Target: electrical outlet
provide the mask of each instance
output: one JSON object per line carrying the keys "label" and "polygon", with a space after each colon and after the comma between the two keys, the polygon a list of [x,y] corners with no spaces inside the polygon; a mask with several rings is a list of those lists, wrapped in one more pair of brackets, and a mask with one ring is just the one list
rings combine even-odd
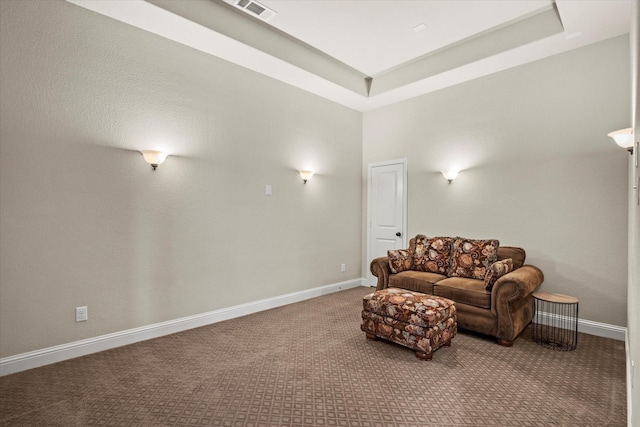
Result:
{"label": "electrical outlet", "polygon": [[88,310],[87,306],[84,306],[80,307],[76,307],[76,322],[80,322],[89,320],[88,319]]}
{"label": "electrical outlet", "polygon": [[346,264],[342,263],[344,264],[341,264],[341,272],[345,272],[346,270]]}

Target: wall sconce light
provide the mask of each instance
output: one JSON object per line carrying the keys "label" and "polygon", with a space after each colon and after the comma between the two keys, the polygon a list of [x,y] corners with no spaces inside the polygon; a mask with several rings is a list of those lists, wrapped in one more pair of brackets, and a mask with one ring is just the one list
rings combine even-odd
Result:
{"label": "wall sconce light", "polygon": [[314,175],[314,172],[312,171],[299,171],[300,173],[300,175],[305,185],[310,178]]}
{"label": "wall sconce light", "polygon": [[449,184],[458,176],[459,172],[460,171],[454,170],[448,170],[446,171],[442,171],[442,176],[443,174],[444,178],[448,180]]}
{"label": "wall sconce light", "polygon": [[163,163],[168,155],[168,153],[159,151],[151,150],[142,150],[141,152],[146,162],[150,164],[155,171],[157,166]]}
{"label": "wall sconce light", "polygon": [[609,133],[608,136],[612,138],[620,147],[625,148],[632,154],[633,154],[634,137],[633,128],[626,128]]}

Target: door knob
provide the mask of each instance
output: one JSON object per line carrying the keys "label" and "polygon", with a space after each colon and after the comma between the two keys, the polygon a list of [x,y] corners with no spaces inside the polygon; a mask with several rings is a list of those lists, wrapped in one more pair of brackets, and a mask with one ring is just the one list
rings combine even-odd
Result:
{"label": "door knob", "polygon": [[401,237],[402,233],[401,235],[401,232],[397,232],[395,235],[398,237]]}

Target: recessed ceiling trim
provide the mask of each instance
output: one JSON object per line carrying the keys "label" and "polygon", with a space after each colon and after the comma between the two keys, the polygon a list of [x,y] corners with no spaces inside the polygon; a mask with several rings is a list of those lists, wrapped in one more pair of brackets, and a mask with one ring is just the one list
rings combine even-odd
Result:
{"label": "recessed ceiling trim", "polygon": [[549,36],[562,33],[564,29],[561,20],[554,7],[550,6],[529,17],[504,25],[450,46],[446,46],[439,50],[380,74],[374,76],[375,83],[372,87],[371,94],[375,95],[404,86],[429,77],[449,71],[458,67],[478,61],[524,45],[538,41]]}
{"label": "recessed ceiling trim", "polygon": [[147,2],[243,44],[288,63],[364,96],[365,88],[363,84],[364,74],[343,63],[260,20],[249,14],[241,11],[222,0],[191,0],[187,1],[165,0],[147,0]]}
{"label": "recessed ceiling trim", "polygon": [[[223,33],[173,11],[169,6],[213,4],[236,16],[227,21],[228,15],[223,15],[228,25],[234,27],[243,21],[252,33],[258,24],[260,35],[267,34],[269,25],[251,17],[220,0],[195,0],[185,1],[163,0],[65,0],[68,2],[174,41],[262,74],[358,111],[367,111],[382,107],[540,59],[628,33],[630,26],[629,19],[630,1],[624,0],[613,2],[577,2],[569,0],[555,0],[566,31],[536,40],[505,50],[497,49],[498,53],[466,63],[462,62],[430,74],[426,74],[400,82],[387,82],[389,89],[383,91],[384,75],[376,76],[373,80],[338,61],[327,61],[327,55],[314,54],[303,46],[299,52],[306,52],[302,60],[289,60],[293,54],[285,52],[296,47],[295,39],[276,45],[275,50],[265,51],[258,45],[253,45],[228,34]],[[609,18],[605,26],[599,20],[605,3]],[[565,38],[578,31],[583,32],[581,37]],[[369,89],[374,93],[367,97]]]}
{"label": "recessed ceiling trim", "polygon": [[346,106],[353,109],[361,111],[366,107],[364,76],[358,78],[358,83],[362,88],[362,95],[308,71],[196,23],[148,2],[140,0],[65,0],[68,2],[111,18],[136,27],[244,67]]}

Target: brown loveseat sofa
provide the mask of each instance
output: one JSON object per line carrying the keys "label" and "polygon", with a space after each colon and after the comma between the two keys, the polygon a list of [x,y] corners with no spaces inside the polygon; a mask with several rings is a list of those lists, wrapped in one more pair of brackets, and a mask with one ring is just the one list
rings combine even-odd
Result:
{"label": "brown loveseat sofa", "polygon": [[388,251],[388,256],[374,259],[370,266],[371,273],[378,278],[377,290],[389,287],[401,288],[447,298],[456,302],[458,327],[496,337],[500,345],[509,346],[530,322],[533,314],[532,293],[544,280],[543,272],[536,267],[524,264],[526,255],[525,250],[517,247],[500,246],[497,240],[475,240],[462,238],[440,237],[428,238],[423,235],[418,235],[410,241],[409,249]]}

